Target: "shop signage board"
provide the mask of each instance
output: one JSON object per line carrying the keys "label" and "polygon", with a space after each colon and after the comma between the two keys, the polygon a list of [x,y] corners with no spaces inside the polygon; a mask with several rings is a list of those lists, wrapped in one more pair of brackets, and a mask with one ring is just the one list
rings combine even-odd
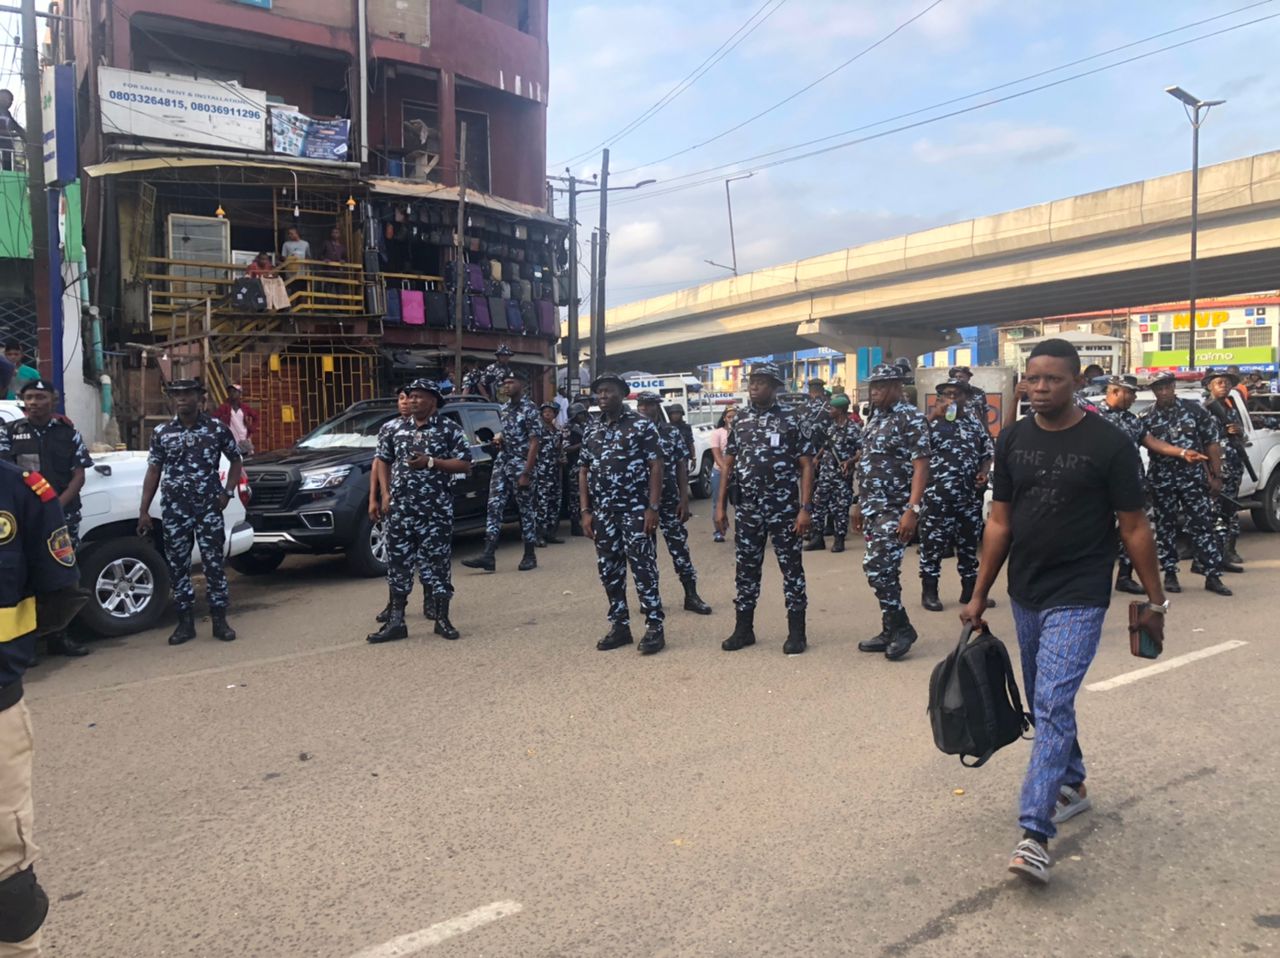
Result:
{"label": "shop signage board", "polygon": [[254,152],[266,150],[267,108],[266,93],[230,83],[197,80],[103,67],[99,67],[99,82],[102,130],[105,135],[121,135],[145,139],[164,140]]}
{"label": "shop signage board", "polygon": [[78,175],[75,76],[73,65],[44,66],[41,77],[42,117],[44,132],[43,154],[45,182],[49,185],[62,185],[74,181]]}
{"label": "shop signage board", "polygon": [[271,112],[272,152],[279,154],[317,159],[347,161],[350,136],[350,119],[320,120],[314,119],[294,110],[272,107]]}

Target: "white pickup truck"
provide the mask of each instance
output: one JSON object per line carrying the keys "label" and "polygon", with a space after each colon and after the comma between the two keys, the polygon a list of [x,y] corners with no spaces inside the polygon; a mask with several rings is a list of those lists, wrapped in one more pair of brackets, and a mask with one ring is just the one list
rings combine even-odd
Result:
{"label": "white pickup truck", "polygon": [[[699,499],[709,498],[711,494],[711,474],[714,467],[714,459],[711,449],[711,437],[714,427],[706,424],[691,425],[694,441],[693,457],[690,462],[688,479],[691,497]],[[598,405],[592,404],[587,411],[592,418],[598,417],[600,411]],[[626,403],[632,410],[636,408],[635,399],[626,399]],[[664,404],[661,408],[663,422],[669,422]]]}
{"label": "white pickup truck", "polygon": [[[95,465],[87,471],[82,493],[81,547],[77,555],[83,586],[92,593],[78,620],[95,633],[107,636],[121,636],[154,627],[173,599],[169,571],[157,544],[135,535],[147,454],[137,450],[93,454]],[[247,552],[253,545],[253,530],[246,518],[247,482],[242,476],[238,497],[232,499],[225,512],[227,557]],[[0,421],[13,421],[23,416],[21,402],[0,400]],[[150,512],[158,520],[161,514],[161,494],[157,495]],[[221,475],[225,478],[229,462],[222,459]],[[199,563],[199,552],[194,549],[193,563]]]}

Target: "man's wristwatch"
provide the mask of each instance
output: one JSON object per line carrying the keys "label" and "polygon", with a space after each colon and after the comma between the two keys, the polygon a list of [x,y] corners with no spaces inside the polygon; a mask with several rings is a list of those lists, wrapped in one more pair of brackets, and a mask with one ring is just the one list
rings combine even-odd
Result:
{"label": "man's wristwatch", "polygon": [[656,512],[660,511],[660,503],[653,503],[651,502],[645,507],[649,510]]}
{"label": "man's wristwatch", "polygon": [[1151,611],[1161,615],[1166,615],[1170,607],[1170,602],[1167,598],[1164,602],[1159,604],[1150,602],[1147,603],[1147,608]]}
{"label": "man's wristwatch", "polygon": [[435,461],[434,457],[429,455],[428,458],[427,469],[434,469]]}
{"label": "man's wristwatch", "polygon": [[918,515],[922,512],[922,507],[920,503],[908,503],[907,508],[910,511]]}
{"label": "man's wristwatch", "polygon": [[804,503],[799,507],[804,511],[811,514],[813,511],[813,503]]}

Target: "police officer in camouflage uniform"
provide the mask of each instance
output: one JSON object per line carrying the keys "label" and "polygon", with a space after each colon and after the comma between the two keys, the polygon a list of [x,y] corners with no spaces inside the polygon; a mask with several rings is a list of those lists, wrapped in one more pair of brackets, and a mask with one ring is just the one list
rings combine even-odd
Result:
{"label": "police officer in camouflage uniform", "polygon": [[1216,527],[1223,544],[1222,549],[1227,571],[1243,571],[1243,560],[1236,550],[1240,527],[1238,511],[1236,503],[1244,473],[1244,463],[1247,452],[1243,447],[1244,429],[1240,396],[1235,389],[1241,378],[1233,372],[1209,369],[1203,377],[1202,384],[1209,394],[1204,405],[1218,420],[1224,434],[1222,445],[1222,490],[1218,502],[1218,512]]}
{"label": "police officer in camouflage uniform", "polygon": [[831,525],[834,539],[831,551],[836,554],[845,551],[845,540],[848,532],[849,516],[853,501],[852,480],[854,464],[861,444],[861,430],[849,417],[850,401],[846,395],[834,395],[830,401],[830,419],[825,427],[823,444],[818,453],[818,474],[814,497],[813,532],[804,547],[805,551],[825,550],[826,546],[823,531],[826,525]]}
{"label": "police officer in camouflage uniform", "polygon": [[586,428],[579,462],[580,504],[584,534],[595,542],[599,575],[608,600],[609,633],[597,643],[597,650],[607,651],[633,643],[626,592],[626,567],[630,564],[647,629],[637,649],[643,655],[655,654],[665,646],[664,617],[659,588],[655,541],[662,496],[663,463],[658,432],[653,423],[625,406],[624,399],[630,392],[629,384],[619,375],[605,372],[590,384],[600,407],[600,416]]}
{"label": "police officer in camouflage uniform", "polygon": [[785,409],[776,402],[776,393],[786,385],[777,366],[769,362],[752,365],[748,379],[749,402],[736,416],[725,449],[725,462],[715,515],[716,529],[723,534],[727,529],[730,476],[737,489],[735,536],[736,585],[736,622],[734,632],[721,644],[724,651],[736,651],[755,644],[754,615],[758,599],[766,540],[770,539],[782,574],[789,633],[783,649],[786,654],[802,654],[807,648],[806,619],[807,597],[802,558],[802,541],[812,528],[815,447],[810,417]]}
{"label": "police officer in camouflage uniform", "polygon": [[495,352],[495,361],[480,371],[478,382],[481,394],[491,401],[499,401],[499,388],[511,378],[512,368],[509,362],[514,352],[505,344],[501,344]]}
{"label": "police officer in camouflage uniform", "polygon": [[[227,426],[201,411],[205,389],[197,379],[173,380],[165,387],[175,406],[175,417],[153,431],[141,502],[137,533],[144,538],[153,531],[153,521],[149,511],[158,488],[163,492],[161,529],[163,544],[178,612],[178,625],[167,641],[175,646],[195,638],[194,591],[190,575],[193,537],[200,549],[214,638],[230,642],[237,637],[226,618],[229,596],[225,565],[225,527],[223,514],[238,485],[242,469],[240,448]],[[220,479],[220,463],[223,456],[231,463],[225,485]]]}
{"label": "police officer in camouflage uniform", "polygon": [[583,536],[580,507],[579,460],[584,434],[588,421],[587,407],[579,402],[573,402],[567,410],[568,422],[565,431],[565,455],[568,479],[568,507],[571,525],[570,530],[572,536],[578,537]]}
{"label": "police officer in camouflage uniform", "polygon": [[519,510],[524,554],[518,566],[519,571],[533,570],[537,565],[535,550],[537,520],[535,490],[536,465],[543,427],[537,407],[524,396],[528,378],[520,371],[509,371],[504,382],[509,399],[498,409],[502,432],[494,439],[499,451],[494,460],[491,478],[484,550],[480,556],[463,560],[463,566],[494,572],[496,567],[495,554],[506,504],[514,496]]}
{"label": "police officer in camouflage uniform", "polygon": [[985,390],[972,383],[972,371],[969,366],[956,365],[949,370],[948,379],[961,381],[969,390],[967,406],[975,419],[980,424],[989,432],[990,428],[989,416],[990,410],[990,404]]}
{"label": "police officer in camouflage uniform", "polygon": [[544,548],[548,543],[561,544],[565,541],[557,536],[563,493],[562,465],[564,442],[564,436],[556,422],[560,408],[556,402],[543,402],[539,408],[541,425],[541,436],[536,466],[537,545]]}
{"label": "police officer in camouflage uniform", "polygon": [[[39,472],[49,482],[59,498],[73,545],[78,551],[80,545],[79,532],[81,517],[80,491],[84,483],[86,470],[94,464],[79,432],[65,421],[54,416],[57,391],[42,379],[25,382],[20,390],[26,417],[0,426],[0,456],[31,472]],[[62,631],[48,633],[46,644],[49,654],[76,657],[88,655],[91,650]]]}
{"label": "police officer in camouflage uniform", "polygon": [[863,570],[878,599],[882,613],[882,631],[873,638],[858,643],[863,652],[882,652],[890,661],[904,658],[917,636],[901,600],[900,572],[905,547],[916,531],[928,479],[930,449],[928,426],[922,414],[903,398],[904,369],[898,365],[879,364],[868,378],[871,412],[863,431],[862,453],[859,463],[859,498],[852,515],[854,530],[863,534],[867,544],[863,559]]}
{"label": "police officer in camouflage uniform", "polygon": [[653,423],[658,431],[660,452],[664,466],[663,488],[659,514],[659,524],[677,575],[684,589],[684,609],[703,615],[711,614],[712,609],[696,592],[697,575],[690,556],[686,524],[690,517],[689,500],[688,465],[692,455],[683,433],[676,424],[661,422],[662,399],[657,392],[642,392],[637,398],[637,408],[640,414]]}
{"label": "police officer in camouflage uniform", "polygon": [[938,589],[942,558],[954,546],[962,589],[960,603],[965,606],[972,598],[978,571],[978,549],[983,530],[982,499],[994,453],[994,444],[985,426],[975,417],[970,399],[971,388],[960,377],[939,384],[936,388],[938,398],[928,418],[930,457],[928,467],[928,483],[922,506],[919,530],[919,566],[922,583],[922,605],[928,611],[943,611]]}
{"label": "police officer in camouflage uniform", "polygon": [[438,414],[446,400],[437,383],[421,378],[408,385],[409,416],[395,418],[379,434],[376,456],[390,471],[390,481],[382,496],[381,511],[387,518],[389,615],[380,629],[366,637],[371,644],[407,638],[405,613],[415,565],[419,568],[428,616],[435,619],[434,633],[452,641],[460,636],[450,619],[452,546],[454,505],[453,476],[471,469],[471,450],[462,428],[454,419]]}
{"label": "police officer in camouflage uniform", "polygon": [[[1151,436],[1184,450],[1178,457],[1164,456],[1153,457],[1148,466],[1148,479],[1155,516],[1158,553],[1164,576],[1165,592],[1182,592],[1177,576],[1179,559],[1176,539],[1180,520],[1185,523],[1198,564],[1206,577],[1206,590],[1229,597],[1232,593],[1219,578],[1224,566],[1220,538],[1213,524],[1217,509],[1214,501],[1221,490],[1222,432],[1214,417],[1198,403],[1177,397],[1175,391],[1176,379],[1171,372],[1156,377],[1150,385],[1156,400],[1139,418]],[[1192,452],[1208,456],[1207,466],[1193,459]]]}

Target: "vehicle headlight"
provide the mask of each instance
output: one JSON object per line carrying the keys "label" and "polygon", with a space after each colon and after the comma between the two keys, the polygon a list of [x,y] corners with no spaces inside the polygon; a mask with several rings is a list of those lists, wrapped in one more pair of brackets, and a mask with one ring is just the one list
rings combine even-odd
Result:
{"label": "vehicle headlight", "polygon": [[326,489],[338,486],[345,482],[354,467],[349,465],[323,469],[302,471],[301,491],[313,491]]}

